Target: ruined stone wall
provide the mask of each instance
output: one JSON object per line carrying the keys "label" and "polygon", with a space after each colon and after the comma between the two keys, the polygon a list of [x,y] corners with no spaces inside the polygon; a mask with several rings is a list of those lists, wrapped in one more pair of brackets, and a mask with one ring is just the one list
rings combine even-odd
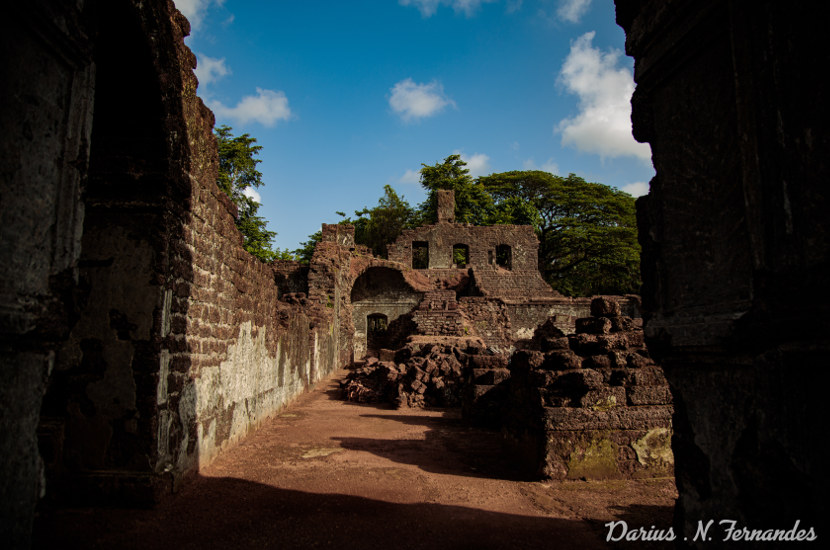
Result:
{"label": "ruined stone wall", "polygon": [[429,242],[429,269],[446,269],[453,268],[453,246],[463,244],[469,247],[469,266],[478,267],[496,267],[496,246],[507,245],[511,248],[511,269],[518,271],[538,271],[538,242],[531,226],[498,225],[494,226],[473,226],[455,223],[441,223],[403,231],[400,237],[388,247],[388,256],[390,260],[412,268],[412,243],[422,241]]}
{"label": "ruined stone wall", "polygon": [[[586,297],[568,298],[562,297],[543,299],[530,297],[526,300],[506,300],[506,306],[511,322],[511,336],[514,341],[524,340],[531,337],[534,330],[549,319],[553,317],[557,326],[567,334],[575,331],[575,319],[590,316],[590,305],[593,297]],[[639,297],[634,294],[624,296],[605,296],[619,304],[623,315],[637,319],[641,318]]]}
{"label": "ruined stone wall", "polygon": [[173,290],[170,312],[169,358],[162,357],[158,401],[161,408],[159,420],[159,468],[171,467],[182,472],[210,461],[221,449],[244,435],[334,368],[339,354],[339,333],[336,329],[334,307],[327,316],[325,306],[308,304],[306,308],[281,302],[271,266],[261,263],[241,248],[241,236],[233,224],[232,205],[211,180],[204,184],[196,182],[192,216],[185,230],[186,239],[175,244],[189,259],[182,267],[192,270],[192,282],[179,281]]}
{"label": "ruined stone wall", "polygon": [[355,280],[350,293],[350,302],[354,327],[354,357],[360,359],[366,352],[368,348],[367,336],[367,319],[370,314],[381,314],[386,316],[389,326],[394,326],[395,321],[413,311],[423,298],[423,293],[414,291],[405,280],[401,272],[387,267],[371,267],[365,271]]}
{"label": "ruined stone wall", "polygon": [[308,274],[309,270],[308,266],[299,265],[299,262],[288,260],[276,260],[270,264],[274,271],[275,280],[279,293],[281,297],[287,294],[308,294]]}
{"label": "ruined stone wall", "polygon": [[481,338],[490,350],[506,351],[512,347],[514,343],[511,319],[508,309],[503,300],[497,300],[481,297],[461,297],[459,301],[459,306],[470,326],[472,334]]}
{"label": "ruined stone wall", "polygon": [[69,5],[35,1],[5,5],[0,23],[0,115],[0,156],[3,160],[0,170],[0,537],[7,548],[28,548],[35,505],[41,490],[42,466],[37,447],[36,432],[42,399],[54,361],[56,349],[72,325],[83,210],[80,197],[88,160],[91,125],[94,72],[89,37],[93,31],[82,13],[87,2],[81,1]]}
{"label": "ruined stone wall", "polygon": [[427,336],[463,336],[469,334],[470,330],[466,326],[465,319],[459,309],[454,290],[438,290],[425,293],[423,300],[415,311],[412,318],[417,328],[417,334]]}
{"label": "ruined stone wall", "polygon": [[626,30],[626,51],[634,57],[637,87],[632,100],[635,138],[651,144],[656,173],[647,196],[638,200],[646,337],[650,351],[663,365],[676,402],[674,447],[678,491],[676,532],[692,536],[698,521],[726,517],[750,528],[761,529],[823,526],[828,514],[828,448],[818,442],[826,431],[824,410],[830,310],[826,288],[830,275],[828,196],[828,84],[814,69],[827,64],[827,53],[822,41],[828,15],[821,3],[769,1],[675,1],[660,3],[632,0],[617,0],[617,22]]}
{"label": "ruined stone wall", "polygon": [[[532,338],[537,328],[550,320],[561,330],[566,333],[573,333],[576,328],[575,322],[577,318],[589,316],[591,298],[567,298],[563,297],[549,298],[505,299],[471,296],[459,297],[459,306],[472,329],[471,334],[481,337],[487,346],[497,350],[506,351]],[[640,317],[638,296],[608,296],[620,304],[623,315],[635,318]]]}
{"label": "ruined stone wall", "polygon": [[[192,179],[191,207],[185,218],[181,239],[172,241],[169,329],[165,342],[169,358],[162,351],[157,400],[159,407],[156,473],[171,470],[180,476],[210,461],[219,451],[239,439],[302,392],[340,366],[349,344],[341,330],[341,289],[334,272],[345,242],[331,242],[339,255],[314,256],[309,267],[307,300],[280,301],[286,283],[278,278],[287,273],[296,286],[299,275],[282,264],[273,267],[262,263],[242,249],[242,238],[234,223],[235,207],[216,185],[216,153],[212,136],[213,117],[194,96],[198,110],[187,118],[193,166],[205,168]],[[192,82],[191,66],[183,66],[184,82]],[[212,145],[202,149],[197,145],[205,140]]]}
{"label": "ruined stone wall", "polygon": [[[669,476],[673,470],[673,457],[670,446],[671,432],[671,397],[663,372],[650,358],[644,346],[642,329],[638,322],[620,314],[620,306],[612,299],[598,298],[592,301],[590,317],[577,319],[576,334],[565,335],[547,325],[533,338],[538,351],[519,350],[510,358],[509,392],[503,418],[507,434],[513,443],[517,461],[532,474],[558,479],[594,479]],[[484,419],[488,400],[481,385],[477,399],[468,409]]]}
{"label": "ruined stone wall", "polygon": [[[45,473],[47,499],[127,505],[152,503],[183,479],[350,356],[351,323],[341,295],[347,286],[349,249],[336,242],[331,256],[310,265],[308,299],[295,297],[291,305],[280,300],[280,289],[294,290],[300,277],[293,269],[263,265],[244,251],[234,221],[235,206],[216,188],[217,156],[212,115],[196,96],[195,57],[182,42],[190,26],[168,1],[100,3],[95,11],[44,0],[13,7],[3,21],[2,80],[5,167],[2,173],[2,233],[0,345],[3,351],[0,459],[3,493],[2,534],[15,547],[27,547],[33,511]],[[320,295],[334,297],[328,305]]]}

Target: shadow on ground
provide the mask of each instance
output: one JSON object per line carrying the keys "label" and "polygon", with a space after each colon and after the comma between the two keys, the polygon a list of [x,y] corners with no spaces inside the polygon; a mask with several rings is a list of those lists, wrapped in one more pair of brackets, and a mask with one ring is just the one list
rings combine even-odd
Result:
{"label": "shadow on ground", "polygon": [[502,434],[497,431],[465,425],[456,410],[442,411],[442,416],[364,414],[360,417],[385,420],[427,427],[423,439],[381,439],[346,437],[332,437],[343,449],[368,452],[398,463],[414,465],[427,472],[518,481],[529,480],[505,456]]}
{"label": "shadow on ground", "polygon": [[334,494],[318,494],[282,489],[238,479],[200,477],[180,494],[155,510],[59,510],[37,519],[35,548],[136,549],[194,549],[277,548],[281,549],[318,548],[360,549],[373,548],[430,549],[607,548],[601,526],[594,522],[504,514],[464,507],[425,503],[399,504],[364,498]]}

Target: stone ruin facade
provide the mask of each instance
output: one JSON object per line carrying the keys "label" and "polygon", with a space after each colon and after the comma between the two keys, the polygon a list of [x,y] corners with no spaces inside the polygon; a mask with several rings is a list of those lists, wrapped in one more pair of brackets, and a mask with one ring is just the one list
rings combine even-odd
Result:
{"label": "stone ruin facade", "polygon": [[[149,505],[171,492],[208,460],[323,376],[376,347],[378,363],[419,326],[433,338],[455,338],[455,346],[416,343],[401,363],[422,362],[410,387],[449,387],[459,366],[444,357],[463,350],[475,377],[461,392],[461,401],[487,417],[484,395],[503,386],[509,400],[520,377],[529,379],[523,390],[540,396],[533,433],[512,430],[518,441],[527,441],[533,463],[562,476],[560,447],[542,447],[550,415],[566,415],[583,441],[596,441],[593,420],[612,412],[592,409],[590,394],[611,396],[626,409],[604,443],[586,446],[605,466],[634,471],[648,444],[633,408],[662,406],[637,399],[657,400],[663,384],[633,375],[650,371],[647,364],[597,387],[608,366],[591,356],[554,353],[537,330],[548,335],[549,346],[588,315],[589,304],[552,295],[517,296],[512,281],[529,259],[521,228],[508,235],[490,234],[486,249],[467,239],[444,203],[438,224],[407,235],[384,261],[355,248],[347,227],[327,227],[310,266],[262,265],[245,253],[233,222],[234,207],[215,186],[217,164],[212,115],[196,96],[195,58],[182,41],[190,26],[168,0],[36,1],[9,3],[0,19],[0,127],[0,243],[0,532],[9,548],[28,548],[36,503],[42,498]],[[618,24],[626,30],[626,51],[634,57],[637,87],[632,101],[635,138],[651,144],[656,174],[648,196],[638,201],[646,346],[663,365],[673,398],[672,442],[678,491],[675,530],[690,534],[702,518],[732,518],[749,527],[822,526],[827,515],[823,399],[828,338],[828,192],[827,84],[817,68],[827,63],[821,41],[827,18],[818,3],[770,1],[616,0]],[[582,322],[573,342],[604,338],[605,320]],[[545,367],[561,355],[582,375]],[[466,347],[459,342],[465,329],[478,332]],[[515,364],[500,358],[513,346]],[[581,389],[563,395],[560,383]]]}
{"label": "stone ruin facade", "polygon": [[[490,349],[501,352],[513,350],[517,342],[530,339],[537,327],[552,317],[565,330],[573,330],[575,318],[589,314],[590,298],[566,298],[551,289],[538,271],[538,241],[532,227],[511,225],[475,226],[453,222],[455,206],[453,191],[438,191],[438,223],[404,231],[388,248],[388,259],[354,260],[353,265],[362,273],[355,278],[350,301],[355,329],[354,345],[355,359],[361,359],[364,354],[376,354],[381,348],[398,348],[407,334],[440,337],[478,337]],[[636,296],[618,297],[627,313],[639,317],[639,302]]]}
{"label": "stone ruin facade", "polygon": [[[389,248],[389,261],[377,260],[356,279],[350,297],[355,329],[355,368],[342,383],[344,398],[362,402],[391,402],[403,406],[461,406],[467,421],[504,429],[514,448],[520,448],[525,471],[529,476],[598,478],[671,475],[671,397],[661,369],[652,362],[644,345],[638,312],[636,297],[573,299],[561,297],[542,279],[537,266],[538,242],[531,226],[473,226],[452,222],[455,208],[453,191],[438,191],[438,224],[405,230]],[[620,300],[627,306],[627,316],[622,315]]]}
{"label": "stone ruin facade", "polygon": [[364,403],[387,402],[406,407],[461,407],[463,418],[471,424],[502,430],[506,438],[505,450],[527,478],[576,479],[607,479],[672,476],[673,468],[671,441],[672,397],[662,369],[651,359],[644,343],[641,320],[622,315],[618,302],[605,296],[591,300],[591,316],[577,319],[575,333],[567,334],[556,326],[554,316],[537,328],[531,340],[516,342],[517,348],[505,351],[488,347],[480,337],[417,335],[397,350],[384,349],[376,356],[357,362],[341,384],[345,399]]}

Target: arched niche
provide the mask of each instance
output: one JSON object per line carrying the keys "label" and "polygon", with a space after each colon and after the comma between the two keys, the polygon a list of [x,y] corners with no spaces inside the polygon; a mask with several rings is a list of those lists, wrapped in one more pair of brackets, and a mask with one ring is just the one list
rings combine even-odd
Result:
{"label": "arched niche", "polygon": [[[385,267],[371,267],[358,277],[352,287],[351,299],[355,329],[354,345],[356,358],[362,357],[369,352],[376,352],[379,347],[394,345],[407,336],[406,331],[398,328],[409,326],[402,317],[408,316],[420,302],[423,294],[413,289],[405,280],[400,271]],[[385,316],[386,332],[384,339],[369,338],[371,322],[378,322],[381,316]]]}

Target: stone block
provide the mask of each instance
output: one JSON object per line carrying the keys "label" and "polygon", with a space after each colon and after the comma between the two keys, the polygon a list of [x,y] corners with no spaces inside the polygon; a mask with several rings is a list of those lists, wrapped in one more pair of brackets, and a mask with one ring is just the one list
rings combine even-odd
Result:
{"label": "stone block", "polygon": [[473,382],[476,384],[482,384],[493,385],[498,384],[510,378],[510,371],[504,367],[500,369],[473,369]]}
{"label": "stone block", "polygon": [[604,378],[600,372],[590,369],[576,369],[558,372],[549,388],[555,390],[563,395],[578,396],[588,390],[599,389],[604,387]]}
{"label": "stone block", "polygon": [[609,334],[612,330],[612,322],[610,319],[601,317],[578,318],[575,323],[577,334]]}
{"label": "stone block", "polygon": [[544,408],[544,428],[550,432],[566,430],[630,430],[651,429],[655,427],[670,427],[672,414],[671,407],[665,406],[643,406],[639,407],[619,407],[605,411],[594,411],[582,408]]}
{"label": "stone block", "polygon": [[582,365],[582,359],[572,351],[568,350],[559,350],[545,353],[543,362],[541,368],[548,370],[560,370],[579,369]]}
{"label": "stone block", "polygon": [[607,354],[603,354],[599,355],[595,355],[585,358],[582,363],[583,368],[600,369],[609,369],[613,366],[611,357]]}
{"label": "stone block", "polygon": [[588,391],[578,399],[575,405],[593,410],[607,410],[616,407],[625,406],[626,402],[626,392],[625,388],[617,386],[610,386]]}
{"label": "stone block", "polygon": [[592,316],[597,317],[617,317],[621,315],[621,309],[619,303],[612,299],[604,297],[598,297],[591,300],[590,311]]}
{"label": "stone block", "polygon": [[670,388],[666,385],[658,386],[632,386],[626,389],[627,401],[629,405],[657,405],[668,404],[672,402],[672,398]]}
{"label": "stone block", "polygon": [[611,324],[611,332],[628,332],[634,330],[642,331],[642,324],[638,324],[630,317],[621,316],[619,317],[612,317],[608,319]]}
{"label": "stone block", "polygon": [[559,337],[544,337],[540,339],[540,347],[542,352],[557,350],[569,349],[570,345],[568,337],[564,336]]}
{"label": "stone block", "polygon": [[507,366],[508,358],[506,355],[477,355],[469,358],[470,365],[474,368],[504,368]]}

